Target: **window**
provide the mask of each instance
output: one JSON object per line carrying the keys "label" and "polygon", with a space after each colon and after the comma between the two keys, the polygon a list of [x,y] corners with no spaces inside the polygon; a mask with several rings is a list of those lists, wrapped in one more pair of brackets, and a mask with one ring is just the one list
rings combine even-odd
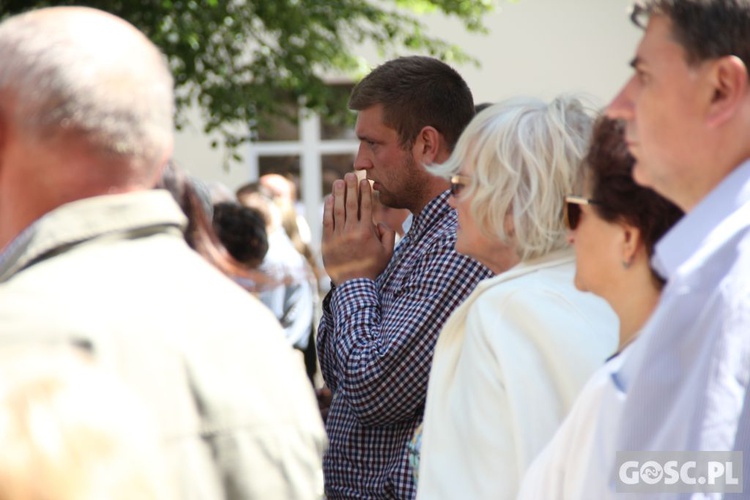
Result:
{"label": "window", "polygon": [[[249,146],[249,180],[257,180],[259,176],[269,173],[276,173],[298,180],[298,195],[305,208],[305,216],[311,228],[313,246],[318,249],[320,241],[322,220],[322,198],[329,193],[332,179],[342,177],[347,171],[351,171],[359,143],[353,131],[353,113],[351,122],[338,123],[324,118],[317,114],[300,110],[297,104],[289,104],[289,110],[292,115],[296,112],[298,119],[294,124],[281,117],[268,119],[271,126],[258,132],[257,137]],[[353,83],[331,85],[332,90],[341,94],[342,106],[351,91]]]}

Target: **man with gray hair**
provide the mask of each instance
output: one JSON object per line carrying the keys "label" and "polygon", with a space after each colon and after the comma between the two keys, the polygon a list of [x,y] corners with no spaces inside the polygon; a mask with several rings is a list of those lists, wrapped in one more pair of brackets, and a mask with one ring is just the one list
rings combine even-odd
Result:
{"label": "man with gray hair", "polygon": [[123,20],[92,8],[62,7],[34,11],[5,20],[0,26],[0,247],[0,344],[72,344],[88,350],[98,364],[120,376],[148,404],[158,420],[165,457],[181,499],[318,498],[321,490],[321,457],[326,439],[311,390],[273,316],[256,300],[188,248],[181,234],[186,219],[168,192],[152,189],[172,151],[173,82],[163,56],[145,36]]}

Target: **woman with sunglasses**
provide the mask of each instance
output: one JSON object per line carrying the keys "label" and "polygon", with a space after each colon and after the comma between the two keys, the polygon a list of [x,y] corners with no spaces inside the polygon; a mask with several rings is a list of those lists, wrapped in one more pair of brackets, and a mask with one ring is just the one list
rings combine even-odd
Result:
{"label": "woman with sunglasses", "polygon": [[449,318],[438,339],[431,370],[423,428],[418,481],[418,499],[514,498],[526,467],[552,436],[587,379],[616,348],[616,318],[603,300],[573,288],[574,256],[568,244],[562,219],[564,195],[581,183],[581,165],[588,143],[593,120],[576,97],[560,97],[549,103],[529,98],[505,101],[480,112],[463,133],[451,158],[432,172],[452,179],[452,196],[449,202],[458,214],[456,250],[478,260],[496,273],[495,277],[481,282],[471,296]]}
{"label": "woman with sunglasses", "polygon": [[[618,354],[631,343],[657,304],[664,281],[651,267],[650,262],[656,242],[683,216],[680,209],[651,190],[637,185],[630,176],[634,160],[628,153],[621,124],[602,116],[596,123],[586,163],[587,169],[582,195],[566,197],[566,219],[576,256],[575,284],[578,289],[594,293],[607,301],[620,319]],[[550,443],[534,462],[524,479],[520,498],[535,499],[602,498],[599,493],[587,491],[585,474],[590,460],[599,460],[596,443],[606,442],[607,429],[597,426],[597,415],[617,402],[603,403],[599,389],[612,382],[610,368],[613,360],[598,371],[586,385],[567,418]],[[614,456],[615,450],[605,453]]]}

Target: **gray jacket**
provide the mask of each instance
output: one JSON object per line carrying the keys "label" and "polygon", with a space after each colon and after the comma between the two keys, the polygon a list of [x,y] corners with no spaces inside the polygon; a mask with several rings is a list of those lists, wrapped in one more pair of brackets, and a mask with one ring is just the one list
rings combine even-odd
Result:
{"label": "gray jacket", "polygon": [[64,205],[41,218],[6,249],[0,259],[0,346],[20,342],[70,342],[90,349],[98,363],[114,371],[140,395],[156,414],[179,499],[295,499],[318,498],[322,489],[321,458],[326,439],[312,390],[276,319],[262,304],[203,260],[185,244],[180,231],[186,220],[167,191],[151,191],[90,198]]}

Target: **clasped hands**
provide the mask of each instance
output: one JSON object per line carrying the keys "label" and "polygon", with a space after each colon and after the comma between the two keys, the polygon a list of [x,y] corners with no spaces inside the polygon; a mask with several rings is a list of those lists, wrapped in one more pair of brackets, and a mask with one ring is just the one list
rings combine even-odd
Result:
{"label": "clasped hands", "polygon": [[350,279],[359,278],[375,279],[386,267],[393,253],[395,238],[395,232],[382,223],[375,224],[373,220],[373,196],[372,189],[368,181],[364,179],[358,182],[355,174],[347,173],[343,179],[336,180],[333,184],[332,194],[326,198],[324,206],[322,244],[322,256],[325,269],[332,282],[338,285]]}

